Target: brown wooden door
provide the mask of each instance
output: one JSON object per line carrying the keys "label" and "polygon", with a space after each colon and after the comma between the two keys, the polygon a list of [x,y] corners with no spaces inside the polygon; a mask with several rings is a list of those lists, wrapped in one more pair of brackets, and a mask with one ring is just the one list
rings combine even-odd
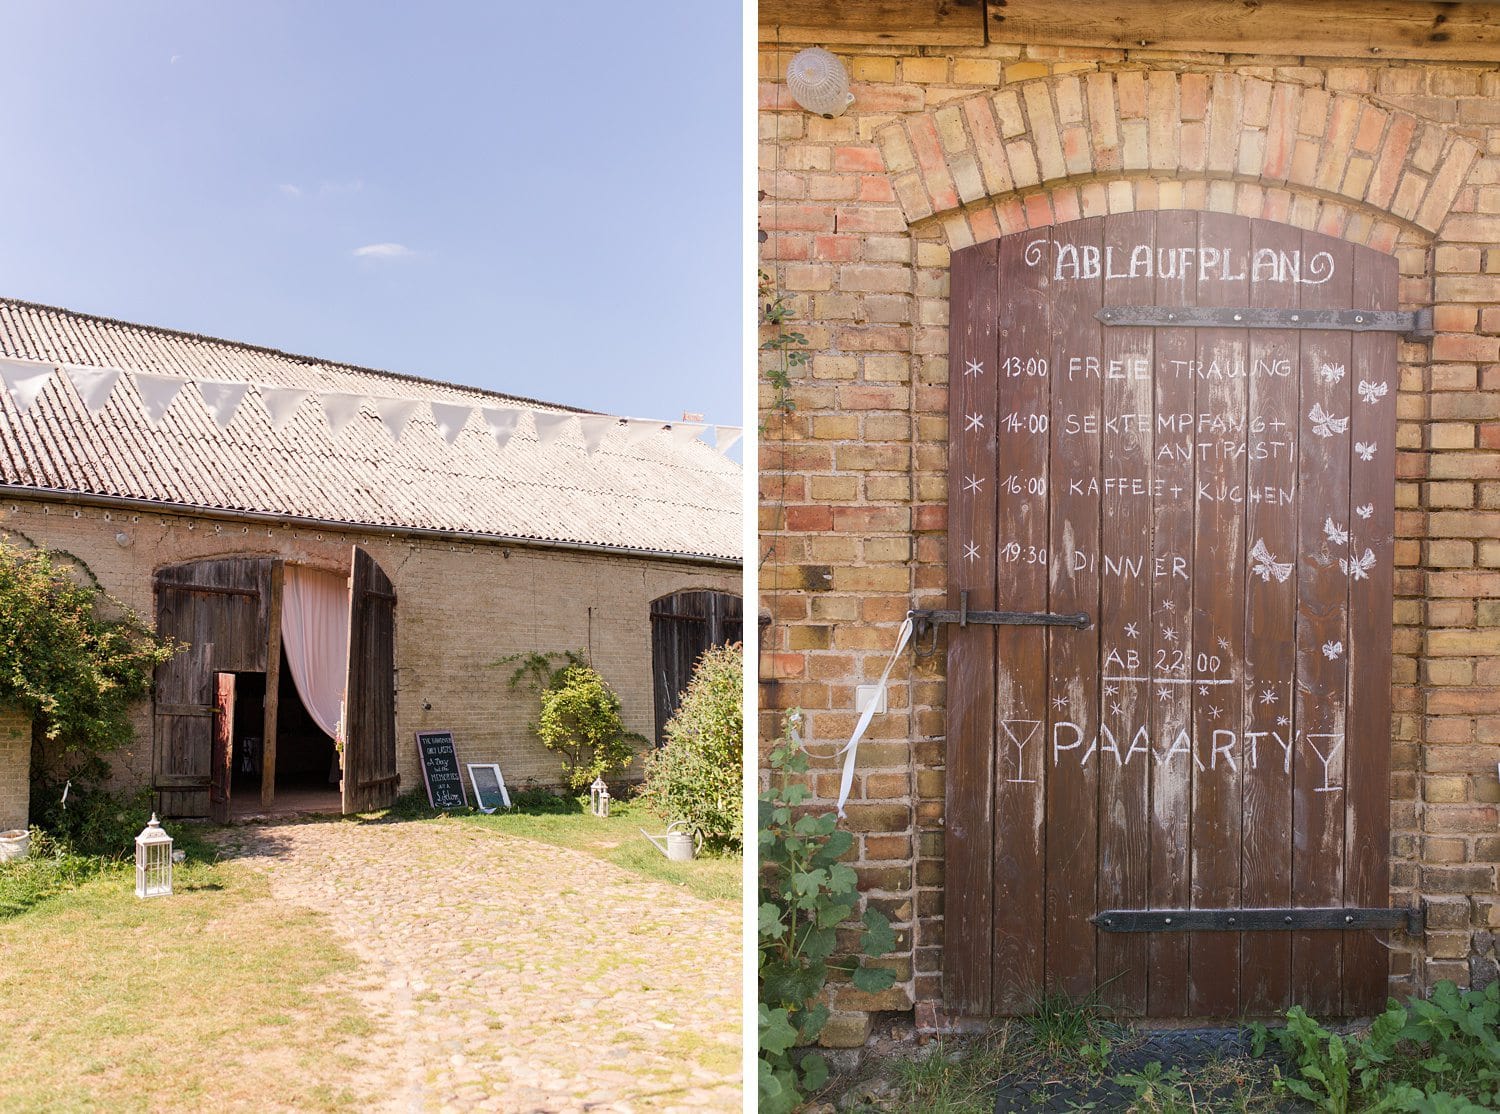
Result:
{"label": "brown wooden door", "polygon": [[650,608],[655,729],[655,742],[665,743],[665,727],[677,710],[699,658],[711,647],[741,641],[743,637],[743,609],[740,597],[724,592],[701,590],[678,592],[653,601]]}
{"label": "brown wooden door", "polygon": [[223,824],[229,821],[231,798],[234,725],[235,677],[233,673],[217,673],[215,677],[215,699],[211,763],[210,816],[214,822]]}
{"label": "brown wooden door", "polygon": [[399,783],[396,766],[394,640],[396,594],[392,583],[373,558],[357,546],[353,548],[350,602],[349,668],[345,702],[342,799],[344,814],[387,807],[394,801]]}
{"label": "brown wooden door", "polygon": [[[1386,954],[1374,931],[1104,933],[1089,919],[1104,910],[1379,907],[1386,905],[1396,345],[1395,333],[1243,327],[1232,309],[1395,309],[1396,262],[1385,254],[1273,223],[1215,214],[1159,212],[1086,219],[978,245],[953,254],[950,352],[949,607],[1032,612],[1087,613],[1089,626],[949,626],[945,932],[945,993],[950,1007],[978,1014],[1025,1012],[1042,990],[1099,995],[1123,1011],[1160,1018],[1266,1015],[1296,1002],[1330,1016],[1370,1013],[1386,996]],[[1212,327],[1106,326],[1093,315],[1108,306],[1225,307]]]}
{"label": "brown wooden door", "polygon": [[206,817],[211,810],[216,671],[260,672],[266,669],[268,612],[271,559],[246,557],[216,559],[160,569],[156,575],[158,631],[184,644],[187,648],[156,669],[154,700],[153,782],[160,814],[169,817]]}

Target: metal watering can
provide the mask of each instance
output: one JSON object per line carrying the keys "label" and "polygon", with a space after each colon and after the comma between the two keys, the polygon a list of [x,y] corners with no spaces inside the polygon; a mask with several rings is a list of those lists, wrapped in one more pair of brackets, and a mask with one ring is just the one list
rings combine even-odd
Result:
{"label": "metal watering can", "polygon": [[641,829],[637,829],[670,861],[682,862],[693,861],[702,844],[702,834],[690,831],[686,821],[677,821],[668,825],[664,843]]}

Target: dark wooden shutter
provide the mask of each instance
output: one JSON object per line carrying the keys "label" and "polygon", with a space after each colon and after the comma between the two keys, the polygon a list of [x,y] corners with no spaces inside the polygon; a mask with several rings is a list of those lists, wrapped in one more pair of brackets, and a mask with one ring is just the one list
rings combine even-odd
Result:
{"label": "dark wooden shutter", "polygon": [[357,546],[353,548],[350,600],[349,664],[345,706],[343,768],[343,810],[346,814],[387,807],[394,801],[399,783],[396,765],[395,719],[395,591],[391,581],[371,556]]}
{"label": "dark wooden shutter", "polygon": [[652,601],[651,613],[653,687],[657,744],[663,742],[666,724],[675,713],[698,658],[712,646],[742,641],[742,600],[729,593],[701,590],[680,592]]}
{"label": "dark wooden shutter", "polygon": [[[1162,1018],[1274,1013],[1295,1001],[1330,1016],[1369,1013],[1384,1001],[1387,962],[1375,930],[1105,932],[1091,919],[1105,911],[1377,908],[1387,903],[1396,332],[1304,327],[1299,311],[1395,309],[1396,267],[1391,256],[1285,226],[1226,215],[1165,212],[1094,218],[1014,235],[954,253],[950,344],[949,607],[1089,615],[1085,628],[974,624],[949,628],[944,992],[951,1007],[971,1013],[1021,1013],[1042,990],[1099,994],[1123,1011]],[[1108,325],[1094,315],[1110,307],[1156,307],[1138,324]],[[1195,328],[1173,324],[1187,307],[1206,311]],[[1275,328],[1260,311],[1288,311]]]}

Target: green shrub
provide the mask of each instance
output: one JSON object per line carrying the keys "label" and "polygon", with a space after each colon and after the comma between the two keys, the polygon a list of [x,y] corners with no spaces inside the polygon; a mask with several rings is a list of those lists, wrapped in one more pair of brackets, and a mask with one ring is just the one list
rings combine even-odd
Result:
{"label": "green shrub", "polygon": [[743,821],[743,652],[738,644],[710,648],[699,658],[678,710],[666,726],[666,744],[646,758],[644,780],[639,799],[653,812],[669,821],[685,821],[703,836],[706,848],[735,851],[741,848]]}
{"label": "green shrub", "polygon": [[75,784],[68,792],[66,803],[62,802],[62,786],[49,785],[43,793],[33,793],[31,807],[32,821],[63,843],[75,854],[115,858],[133,857],[135,838],[146,825],[152,810],[152,793],[148,788],[126,795],[118,795],[99,788],[80,788]]}
{"label": "green shrub", "polygon": [[625,730],[621,714],[621,702],[599,673],[589,666],[571,665],[562,674],[558,684],[542,693],[540,714],[535,730],[543,744],[561,755],[564,777],[569,787],[575,791],[585,789],[597,778],[627,765],[635,754],[634,744],[643,744],[646,740]]}

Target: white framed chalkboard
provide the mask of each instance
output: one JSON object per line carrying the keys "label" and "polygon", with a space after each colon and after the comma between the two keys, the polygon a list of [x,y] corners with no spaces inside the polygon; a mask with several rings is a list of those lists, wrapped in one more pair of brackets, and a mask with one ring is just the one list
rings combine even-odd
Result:
{"label": "white framed chalkboard", "polygon": [[498,764],[471,764],[466,764],[476,803],[475,807],[486,813],[491,813],[501,806],[509,809],[512,805]]}

